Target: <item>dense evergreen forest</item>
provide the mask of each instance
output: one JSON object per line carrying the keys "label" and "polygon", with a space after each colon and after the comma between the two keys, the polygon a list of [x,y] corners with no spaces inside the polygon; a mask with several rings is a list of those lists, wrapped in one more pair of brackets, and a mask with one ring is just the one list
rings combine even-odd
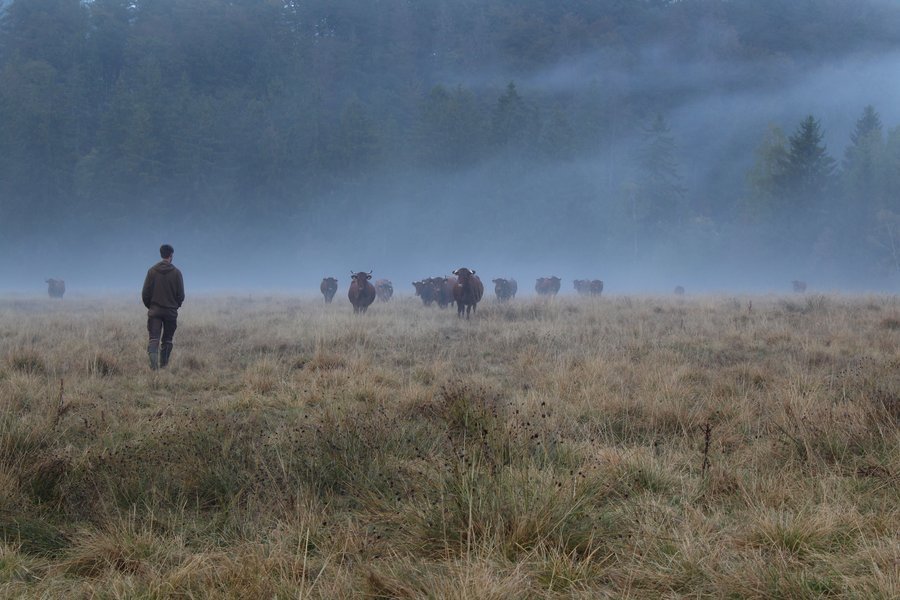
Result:
{"label": "dense evergreen forest", "polygon": [[87,254],[124,255],[165,238],[198,257],[201,248],[223,260],[278,254],[280,279],[305,262],[321,269],[386,268],[392,262],[428,276],[427,265],[474,261],[492,264],[570,265],[586,275],[647,269],[687,282],[715,276],[764,282],[768,271],[777,271],[776,283],[791,275],[828,285],[895,289],[900,278],[900,111],[900,91],[889,75],[900,56],[900,2],[865,0],[0,0],[0,249],[7,257],[8,278],[22,277],[16,263],[65,276]]}

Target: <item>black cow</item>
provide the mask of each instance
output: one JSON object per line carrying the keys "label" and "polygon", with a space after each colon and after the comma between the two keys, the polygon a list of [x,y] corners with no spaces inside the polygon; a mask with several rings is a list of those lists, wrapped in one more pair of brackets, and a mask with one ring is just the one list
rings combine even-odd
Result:
{"label": "black cow", "polygon": [[424,305],[427,306],[431,305],[435,300],[435,289],[430,279],[417,281],[412,283],[416,291],[416,295],[422,299]]}
{"label": "black cow", "polygon": [[576,279],[574,282],[574,287],[576,291],[579,295],[590,295],[590,281],[586,280]]}
{"label": "black cow", "polygon": [[549,277],[542,277],[537,279],[535,286],[535,291],[540,295],[555,295],[560,291],[561,278],[554,276]]}
{"label": "black cow", "polygon": [[320,284],[320,290],[324,297],[325,303],[331,303],[338,289],[338,279],[331,277],[325,277]]}
{"label": "black cow", "polygon": [[496,278],[492,280],[495,285],[495,294],[498,301],[502,303],[514,298],[517,291],[517,283],[515,279]]}
{"label": "black cow", "polygon": [[392,298],[393,292],[393,287],[392,282],[386,279],[379,279],[375,281],[374,286],[376,290],[376,294],[378,299],[383,302],[388,302]]}
{"label": "black cow", "polygon": [[436,277],[431,279],[433,285],[435,290],[435,298],[440,308],[446,308],[454,303],[454,289],[458,281],[457,277],[452,276],[446,277]]}
{"label": "black cow", "polygon": [[52,298],[61,298],[65,295],[66,288],[64,280],[59,280],[51,278],[45,281],[48,285],[48,295]]}

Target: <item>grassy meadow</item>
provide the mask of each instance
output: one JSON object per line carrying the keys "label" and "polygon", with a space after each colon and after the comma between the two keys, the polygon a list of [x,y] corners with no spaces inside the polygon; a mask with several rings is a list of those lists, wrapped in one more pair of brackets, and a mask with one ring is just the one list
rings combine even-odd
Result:
{"label": "grassy meadow", "polygon": [[355,316],[342,291],[332,306],[310,296],[191,296],[181,311],[171,368],[155,374],[147,368],[145,314],[137,298],[0,299],[0,598],[747,598],[900,598],[900,298],[831,296],[523,298],[498,306],[489,294],[470,322],[408,296],[373,305],[365,316]]}

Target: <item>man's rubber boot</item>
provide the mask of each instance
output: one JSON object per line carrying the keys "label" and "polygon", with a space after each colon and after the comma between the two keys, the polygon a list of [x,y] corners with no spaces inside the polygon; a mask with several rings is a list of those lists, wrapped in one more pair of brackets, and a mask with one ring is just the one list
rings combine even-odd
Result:
{"label": "man's rubber boot", "polygon": [[160,365],[159,362],[160,357],[159,346],[159,342],[151,342],[148,346],[148,352],[150,367],[154,371],[158,370]]}
{"label": "man's rubber boot", "polygon": [[159,361],[159,367],[164,368],[168,365],[173,347],[174,344],[170,342],[171,343],[163,343],[160,350]]}

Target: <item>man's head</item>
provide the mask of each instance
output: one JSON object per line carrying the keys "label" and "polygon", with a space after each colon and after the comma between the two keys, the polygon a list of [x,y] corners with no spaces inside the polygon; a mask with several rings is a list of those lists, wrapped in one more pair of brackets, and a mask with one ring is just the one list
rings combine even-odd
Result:
{"label": "man's head", "polygon": [[160,248],[160,255],[162,259],[167,260],[171,260],[174,253],[174,249],[171,245],[167,244],[163,244]]}

